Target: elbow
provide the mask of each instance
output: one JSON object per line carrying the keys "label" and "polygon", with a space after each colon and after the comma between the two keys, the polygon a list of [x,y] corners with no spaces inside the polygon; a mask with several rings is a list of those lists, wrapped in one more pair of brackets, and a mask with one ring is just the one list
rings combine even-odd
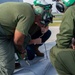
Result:
{"label": "elbow", "polygon": [[14,37],[14,43],[17,45],[22,45],[24,41],[25,36],[20,32],[17,30],[15,30]]}
{"label": "elbow", "polygon": [[22,39],[15,39],[14,37],[14,44],[17,45],[22,45],[24,40]]}
{"label": "elbow", "polygon": [[19,40],[15,39],[14,40],[14,44],[16,45],[20,45],[21,44]]}

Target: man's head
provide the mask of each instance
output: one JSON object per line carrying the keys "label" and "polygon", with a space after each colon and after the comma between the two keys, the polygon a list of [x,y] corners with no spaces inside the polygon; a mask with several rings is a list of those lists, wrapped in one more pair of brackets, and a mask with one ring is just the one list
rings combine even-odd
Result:
{"label": "man's head", "polygon": [[[54,18],[50,15],[52,15],[51,12],[52,12],[51,9],[52,11],[51,7],[52,9],[52,4],[45,4],[47,5],[41,4],[35,4],[37,5],[33,5],[34,9],[36,15],[35,20],[36,23],[40,25],[39,26],[41,25],[48,26],[48,24],[49,24],[51,20],[50,19],[51,17]],[[52,23],[52,22],[51,21],[51,23]]]}

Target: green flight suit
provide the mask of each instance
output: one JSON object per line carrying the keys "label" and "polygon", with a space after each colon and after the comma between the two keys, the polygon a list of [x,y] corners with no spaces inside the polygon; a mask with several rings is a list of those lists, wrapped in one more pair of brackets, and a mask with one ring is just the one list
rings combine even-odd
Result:
{"label": "green flight suit", "polygon": [[50,53],[50,58],[51,62],[56,69],[59,75],[75,75],[75,50],[72,49],[70,45],[71,45],[72,39],[74,36],[75,38],[75,5],[71,6],[66,10],[66,12],[64,14],[63,19],[60,26],[60,30],[58,34],[57,35],[56,45],[55,46],[51,48]]}
{"label": "green flight suit", "polygon": [[[15,59],[14,55],[15,53],[15,49],[13,39],[13,37],[15,29],[16,29],[22,33],[27,37],[29,37],[29,38],[25,38],[24,46],[27,45],[30,39],[30,37],[29,35],[33,34],[35,30],[35,26],[36,25],[32,25],[34,21],[35,17],[35,14],[33,9],[31,5],[28,3],[12,2],[8,2],[0,4],[0,75],[11,75],[13,73],[15,64]],[[33,27],[34,29],[32,29]],[[36,28],[37,30],[37,27]]]}

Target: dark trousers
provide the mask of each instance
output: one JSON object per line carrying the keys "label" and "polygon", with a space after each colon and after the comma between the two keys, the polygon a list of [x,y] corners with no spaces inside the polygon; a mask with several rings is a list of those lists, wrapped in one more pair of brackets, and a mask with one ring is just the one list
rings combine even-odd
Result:
{"label": "dark trousers", "polygon": [[[33,39],[39,38],[39,37],[42,38],[42,44],[34,45],[35,44],[29,45],[28,45],[26,49],[27,51],[28,59],[31,60],[35,57],[35,53],[34,46],[40,46],[45,42],[48,40],[51,35],[51,31],[49,30],[42,36],[41,30],[37,31],[33,36],[30,37]],[[41,36],[42,37],[40,37],[40,36]]]}

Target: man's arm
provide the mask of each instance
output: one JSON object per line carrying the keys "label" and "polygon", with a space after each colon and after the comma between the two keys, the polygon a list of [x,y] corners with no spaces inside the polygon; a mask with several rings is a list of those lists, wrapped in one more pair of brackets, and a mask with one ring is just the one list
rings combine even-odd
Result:
{"label": "man's arm", "polygon": [[14,37],[14,42],[16,47],[19,52],[24,53],[25,51],[22,45],[23,45],[24,39],[25,37],[26,36],[17,30],[15,30]]}

